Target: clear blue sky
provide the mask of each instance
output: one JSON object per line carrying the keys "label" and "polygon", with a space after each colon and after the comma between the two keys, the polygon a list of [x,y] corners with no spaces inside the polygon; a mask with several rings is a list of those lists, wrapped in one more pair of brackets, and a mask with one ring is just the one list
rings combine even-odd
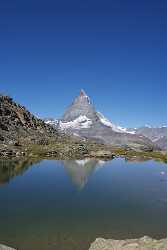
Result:
{"label": "clear blue sky", "polygon": [[24,105],[32,112],[42,117],[60,117],[66,108],[83,87],[88,94],[97,108],[114,122],[124,126],[139,126],[148,123],[154,125],[162,125],[167,123],[167,22],[167,0],[142,0],[138,1],[132,0],[69,0],[53,1],[31,0],[27,1],[19,0],[0,0],[0,91],[11,95],[15,100]]}

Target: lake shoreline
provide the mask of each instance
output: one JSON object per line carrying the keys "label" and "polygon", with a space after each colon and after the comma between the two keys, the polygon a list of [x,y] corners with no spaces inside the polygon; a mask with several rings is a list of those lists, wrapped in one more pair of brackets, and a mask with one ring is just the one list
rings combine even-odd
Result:
{"label": "lake shoreline", "polygon": [[[111,239],[97,238],[91,245],[89,249],[90,250],[104,250],[102,249],[113,250],[115,249],[120,250],[151,250],[166,250],[167,242],[167,238],[162,239],[158,240],[152,238],[147,236],[146,236],[139,238],[135,239],[131,239],[119,240]],[[7,245],[1,245],[0,243],[0,250],[17,250],[17,249],[6,246]]]}
{"label": "lake shoreline", "polygon": [[77,142],[69,144],[57,142],[59,143],[56,143],[45,145],[30,144],[20,145],[14,145],[0,144],[0,159],[5,159],[30,158],[52,159],[63,160],[93,158],[97,159],[110,160],[116,157],[120,157],[126,160],[135,160],[133,161],[142,160],[152,160],[150,159],[162,161],[166,163],[167,161],[167,151],[154,151],[146,149],[144,150],[134,149],[114,146],[101,144],[91,143],[85,143]]}

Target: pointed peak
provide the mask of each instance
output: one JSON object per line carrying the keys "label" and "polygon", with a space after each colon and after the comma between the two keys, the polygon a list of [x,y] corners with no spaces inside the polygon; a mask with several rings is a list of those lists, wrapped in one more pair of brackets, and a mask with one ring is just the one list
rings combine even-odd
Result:
{"label": "pointed peak", "polygon": [[[79,97],[79,99],[86,100],[86,102],[90,104],[90,102],[91,104],[90,99],[86,93],[83,89],[81,89]],[[78,98],[78,97],[77,96],[77,98]]]}
{"label": "pointed peak", "polygon": [[82,89],[81,88],[80,95],[81,96],[87,96],[85,91]]}

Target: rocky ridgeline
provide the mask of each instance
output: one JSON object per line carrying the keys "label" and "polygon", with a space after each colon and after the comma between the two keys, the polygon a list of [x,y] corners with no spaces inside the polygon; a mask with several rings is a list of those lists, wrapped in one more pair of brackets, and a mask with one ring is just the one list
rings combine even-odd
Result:
{"label": "rocky ridgeline", "polygon": [[88,250],[167,250],[167,239],[156,240],[146,236],[138,239],[118,240],[109,239],[105,240],[106,239],[100,238],[96,239],[94,243],[92,243],[90,249]]}
{"label": "rocky ridgeline", "polygon": [[43,120],[39,119],[30,113],[25,107],[20,105],[13,101],[12,97],[0,95],[0,143],[14,144],[18,144],[21,142],[30,142],[41,143],[53,136],[57,136],[57,131],[50,126],[46,124]]}

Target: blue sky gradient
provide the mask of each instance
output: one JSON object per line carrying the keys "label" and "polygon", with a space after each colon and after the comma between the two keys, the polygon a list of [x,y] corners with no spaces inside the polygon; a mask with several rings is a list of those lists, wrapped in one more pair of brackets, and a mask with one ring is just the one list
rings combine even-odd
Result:
{"label": "blue sky gradient", "polygon": [[143,0],[139,1],[129,0],[83,0],[39,1],[1,0],[0,5],[0,91],[10,95],[17,101],[25,106],[32,112],[41,117],[60,117],[72,100],[79,92],[82,87],[91,98],[97,109],[117,124],[129,127],[137,127],[145,124],[160,125],[167,124],[167,101],[166,97],[167,87],[167,1]]}

